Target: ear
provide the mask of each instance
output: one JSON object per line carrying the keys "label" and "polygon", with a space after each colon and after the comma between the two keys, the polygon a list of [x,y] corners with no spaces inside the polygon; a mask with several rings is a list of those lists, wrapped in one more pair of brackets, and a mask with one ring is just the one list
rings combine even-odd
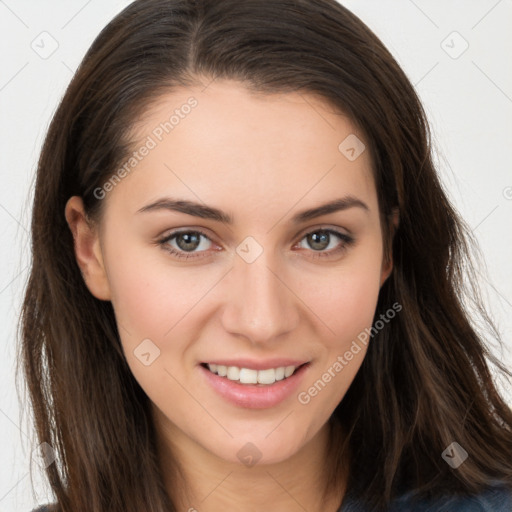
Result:
{"label": "ear", "polygon": [[389,239],[387,245],[384,249],[383,260],[381,271],[381,278],[380,285],[381,287],[390,275],[393,268],[393,264],[392,243],[395,232],[398,227],[399,223],[399,213],[398,208],[393,208],[391,215],[385,220],[388,222],[388,227]]}
{"label": "ear", "polygon": [[88,218],[84,209],[82,198],[78,196],[73,196],[67,201],[65,209],[65,217],[74,239],[74,246],[75,256],[85,282],[92,295],[101,300],[111,300],[110,288],[103,260],[99,237],[98,230]]}

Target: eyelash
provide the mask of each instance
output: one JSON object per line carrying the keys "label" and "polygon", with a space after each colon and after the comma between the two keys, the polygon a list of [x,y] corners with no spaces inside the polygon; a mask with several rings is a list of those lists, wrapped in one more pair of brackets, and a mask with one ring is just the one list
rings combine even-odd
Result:
{"label": "eyelash", "polygon": [[[320,232],[334,235],[339,238],[342,242],[336,249],[332,249],[329,251],[311,251],[315,253],[314,258],[331,257],[344,251],[349,247],[354,244],[355,240],[353,237],[333,229],[323,228],[318,228],[309,232],[305,233],[299,242],[305,239],[309,235]],[[191,233],[198,234],[210,240],[209,236],[197,228],[193,230],[183,230],[174,232],[157,241],[157,243],[167,252],[178,258],[187,260],[193,258],[201,258],[200,254],[206,251],[199,251],[199,253],[188,253],[184,251],[179,251],[169,246],[167,243],[181,234],[189,234]]]}

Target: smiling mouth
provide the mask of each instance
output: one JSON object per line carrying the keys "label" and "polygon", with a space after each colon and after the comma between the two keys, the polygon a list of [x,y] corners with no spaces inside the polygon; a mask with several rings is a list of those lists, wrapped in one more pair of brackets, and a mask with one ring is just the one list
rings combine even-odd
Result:
{"label": "smiling mouth", "polygon": [[263,386],[273,385],[276,382],[286,380],[294,374],[297,370],[310,363],[309,362],[296,366],[285,366],[260,370],[246,368],[234,366],[229,366],[205,363],[201,363],[201,366],[218,376],[240,384]]}

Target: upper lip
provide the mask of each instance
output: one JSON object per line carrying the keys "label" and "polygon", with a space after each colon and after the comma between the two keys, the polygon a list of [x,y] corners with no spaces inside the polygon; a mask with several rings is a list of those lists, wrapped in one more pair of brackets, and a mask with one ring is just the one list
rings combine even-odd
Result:
{"label": "upper lip", "polygon": [[233,366],[243,368],[258,370],[262,370],[281,367],[291,366],[298,367],[310,361],[287,358],[277,358],[262,360],[257,360],[245,358],[241,358],[239,359],[218,359],[206,361],[203,364],[214,364],[226,366]]}

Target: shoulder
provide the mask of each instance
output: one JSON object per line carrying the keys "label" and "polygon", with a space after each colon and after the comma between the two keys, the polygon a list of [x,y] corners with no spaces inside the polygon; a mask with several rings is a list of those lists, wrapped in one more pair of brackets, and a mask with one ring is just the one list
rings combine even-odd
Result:
{"label": "shoulder", "polygon": [[[396,498],[390,506],[388,512],[410,512],[412,509],[415,512],[512,512],[512,488],[501,483],[494,483],[477,495],[465,496],[449,496],[428,500],[415,500],[413,496],[413,492],[409,492]],[[365,508],[355,499],[349,495],[338,512],[367,512]]]}
{"label": "shoulder", "polygon": [[468,496],[448,496],[427,501],[413,501],[410,494],[404,496],[398,499],[390,509],[390,512],[404,512],[410,510],[413,503],[415,512],[512,512],[512,489],[502,484],[497,484],[488,487],[479,494]]}
{"label": "shoulder", "polygon": [[53,506],[51,505],[43,505],[45,506],[41,506],[33,510],[32,512],[52,512]]}

